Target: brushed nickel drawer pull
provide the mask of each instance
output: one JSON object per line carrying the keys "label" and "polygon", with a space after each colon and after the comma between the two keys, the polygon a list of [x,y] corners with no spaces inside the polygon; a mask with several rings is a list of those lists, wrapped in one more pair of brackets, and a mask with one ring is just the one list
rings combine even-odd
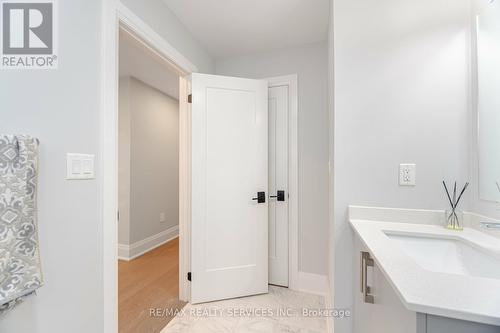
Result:
{"label": "brushed nickel drawer pull", "polygon": [[361,288],[361,292],[363,295],[364,302],[367,303],[374,304],[374,296],[370,295],[371,291],[371,289],[367,284],[367,275],[368,267],[374,267],[374,260],[373,260],[368,252],[361,252]]}

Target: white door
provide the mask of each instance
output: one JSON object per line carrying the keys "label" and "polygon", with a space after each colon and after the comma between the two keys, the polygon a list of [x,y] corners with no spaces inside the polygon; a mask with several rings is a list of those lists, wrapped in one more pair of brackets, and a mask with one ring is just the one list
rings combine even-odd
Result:
{"label": "white door", "polygon": [[[192,271],[191,292],[191,303],[198,303],[264,293],[268,293],[268,102],[268,90],[267,81],[198,74],[191,74],[192,92],[192,191],[191,224],[191,267]],[[265,202],[256,199],[263,196]]]}
{"label": "white door", "polygon": [[289,257],[288,238],[289,240],[288,221],[288,135],[289,87],[284,85],[284,86],[269,87],[269,189],[270,193],[269,212],[269,283],[275,285],[288,287]]}

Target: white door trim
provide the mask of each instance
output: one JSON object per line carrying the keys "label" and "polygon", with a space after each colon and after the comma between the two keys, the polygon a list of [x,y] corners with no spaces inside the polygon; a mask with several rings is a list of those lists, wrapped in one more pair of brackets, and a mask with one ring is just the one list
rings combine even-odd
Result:
{"label": "white door trim", "polygon": [[[99,232],[102,236],[102,246],[100,250],[102,257],[103,299],[103,331],[107,333],[118,333],[118,226],[117,222],[118,202],[118,74],[118,54],[119,30],[123,29],[143,45],[166,61],[177,70],[181,77],[180,82],[181,93],[185,92],[187,85],[183,77],[197,71],[196,67],[192,63],[141,19],[118,0],[103,1],[102,34],[101,90],[102,94],[101,103],[100,154],[99,163],[102,174],[100,178],[100,189],[102,201],[101,212],[101,223]],[[184,277],[187,257],[185,250],[186,246],[184,236],[188,225],[184,213],[185,200],[189,200],[190,196],[189,180],[185,178],[189,175],[189,161],[183,158],[189,140],[186,136],[190,133],[190,119],[187,112],[183,112],[186,107],[181,101],[180,106],[180,178],[180,220],[179,224],[180,240],[180,299],[187,299],[188,295],[189,285]]]}
{"label": "white door trim", "polygon": [[181,301],[190,302],[191,298],[191,292],[190,283],[187,279],[188,273],[191,269],[191,176],[191,137],[192,127],[191,108],[186,97],[191,93],[191,87],[190,82],[185,76],[180,78],[180,89],[179,94],[180,100],[179,129],[179,189],[179,297]]}
{"label": "white door trim", "polygon": [[289,197],[288,206],[289,212],[288,216],[289,220],[289,288],[295,290],[300,290],[299,277],[299,245],[298,236],[299,232],[298,215],[299,190],[298,155],[298,74],[279,76],[280,77],[267,78],[269,84],[269,88],[280,86],[289,86],[289,118],[288,145],[289,149],[288,160],[288,187]]}

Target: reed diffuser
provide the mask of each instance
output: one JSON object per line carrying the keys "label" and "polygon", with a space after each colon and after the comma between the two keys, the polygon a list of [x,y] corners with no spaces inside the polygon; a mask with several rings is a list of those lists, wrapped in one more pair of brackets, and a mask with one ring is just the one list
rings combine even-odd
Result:
{"label": "reed diffuser", "polygon": [[453,230],[459,230],[457,231],[463,230],[463,213],[457,209],[461,199],[469,185],[468,181],[463,187],[458,196],[457,195],[457,182],[454,183],[453,191],[453,195],[452,197],[444,180],[443,185],[447,195],[450,205],[450,209],[445,211],[446,223],[446,228]]}

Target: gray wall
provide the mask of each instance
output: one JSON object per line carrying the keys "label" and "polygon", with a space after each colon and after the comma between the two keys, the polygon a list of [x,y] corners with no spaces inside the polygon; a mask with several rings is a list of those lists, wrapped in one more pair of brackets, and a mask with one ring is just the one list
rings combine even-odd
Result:
{"label": "gray wall", "polygon": [[328,147],[327,68],[328,64],[326,43],[308,45],[303,47],[274,51],[221,60],[216,62],[216,73],[222,75],[256,78],[263,78],[298,73],[299,107],[299,127],[298,132],[299,148],[299,270],[306,272],[327,275],[328,219]]}
{"label": "gray wall", "polygon": [[[128,101],[124,103],[124,108],[120,108],[120,116],[124,115],[125,121],[128,117],[129,123],[121,123],[120,132],[124,137],[129,134],[129,138],[124,138],[123,145],[129,144],[129,158],[127,162],[126,153],[119,167],[125,178],[128,169],[129,179],[124,179],[120,187],[120,201],[123,205],[124,211],[129,213],[129,219],[121,219],[119,229],[129,227],[128,232],[119,232],[119,243],[129,245],[155,235],[172,227],[178,225],[179,211],[179,101],[159,91],[136,79],[128,77],[120,79],[122,97]],[[160,213],[165,213],[165,222],[160,222]],[[127,180],[129,187],[127,191]],[[127,198],[129,204],[127,208]]]}
{"label": "gray wall", "polygon": [[[73,333],[103,332],[103,319],[102,254],[101,211],[101,169],[96,170],[97,179],[90,181],[66,181],[66,152],[100,154],[100,130],[101,36],[101,25],[102,1],[95,0],[58,1],[59,19],[59,69],[52,71],[2,71],[0,78],[0,133],[24,133],[36,136],[41,140],[38,210],[40,231],[41,257],[46,285],[39,290],[38,295],[29,299],[0,321],[0,333],[67,333],[69,329]],[[213,61],[177,20],[164,19],[168,9],[159,0],[129,1],[130,7],[204,72],[213,71]]]}
{"label": "gray wall", "polygon": [[[334,144],[332,153],[334,164],[334,258],[335,262],[334,279],[335,308],[352,308],[352,233],[347,223],[346,209],[349,204],[411,208],[442,209],[447,205],[440,182],[444,179],[464,181],[468,178],[469,157],[467,152],[469,123],[469,54],[470,0],[377,1],[361,0],[335,0],[334,5],[335,57],[334,120]],[[417,163],[417,187],[398,187],[398,165],[407,162]],[[351,324],[349,319],[338,319],[335,323],[336,333],[351,332]]]}
{"label": "gray wall", "polygon": [[45,283],[36,297],[32,297],[0,321],[0,333],[31,333],[100,332],[103,324],[102,302],[103,292],[101,272],[100,196],[99,191],[101,179],[86,181],[66,181],[66,152],[99,154],[100,90],[100,26],[101,0],[74,0],[69,1],[58,1],[59,13],[59,69],[51,71],[42,70],[32,71],[2,71],[0,75],[0,133],[26,133],[40,138],[40,169],[38,201],[38,214],[40,250]]}
{"label": "gray wall", "polygon": [[119,81],[119,105],[118,150],[118,207],[120,214],[118,226],[118,243],[122,245],[130,245],[130,201],[131,197],[130,192],[131,175],[130,171],[131,163],[131,124],[130,97],[131,81],[130,77],[122,77]]}

